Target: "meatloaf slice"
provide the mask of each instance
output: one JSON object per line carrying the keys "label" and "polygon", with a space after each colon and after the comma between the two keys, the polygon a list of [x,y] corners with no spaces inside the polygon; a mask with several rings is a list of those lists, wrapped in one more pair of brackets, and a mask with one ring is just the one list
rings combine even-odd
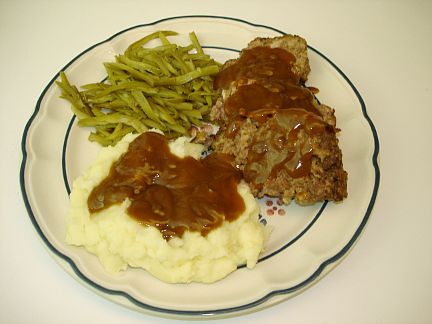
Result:
{"label": "meatloaf slice", "polygon": [[[280,37],[270,38],[264,38],[258,37],[251,41],[246,48],[241,51],[240,56],[247,50],[260,46],[274,48],[281,48],[294,55],[295,61],[291,68],[291,72],[298,77],[299,80],[304,83],[307,80],[310,69],[307,51],[307,45],[306,40],[299,36],[295,35],[285,35]],[[220,89],[221,93],[221,96],[213,107],[210,112],[210,119],[215,122],[220,123],[225,123],[227,119],[222,108],[225,100],[227,100],[230,95],[234,94],[236,90],[239,86],[256,82],[256,80],[248,79],[236,80],[230,84],[230,86]],[[233,59],[225,62],[221,70],[224,71],[237,62],[238,59]]]}
{"label": "meatloaf slice", "polygon": [[301,109],[281,110],[271,117],[264,123],[260,124],[251,119],[246,119],[239,126],[234,138],[226,127],[217,136],[212,145],[213,150],[235,156],[235,165],[243,171],[243,176],[250,186],[255,197],[263,197],[264,195],[281,198],[285,203],[289,203],[293,198],[299,205],[306,205],[325,200],[342,201],[347,195],[347,173],[343,170],[342,155],[336,135],[337,129],[327,123],[320,117]]}
{"label": "meatloaf slice", "polygon": [[[248,50],[258,47],[265,47],[282,49],[293,55],[295,59],[291,67],[291,71],[299,84],[302,85],[306,82],[311,69],[309,64],[307,42],[300,36],[287,34],[283,36],[271,38],[256,38],[250,42],[246,48],[241,51],[240,57]],[[230,116],[227,116],[224,109],[225,102],[243,86],[247,86],[263,82],[263,78],[246,78],[242,77],[231,82],[229,86],[220,89],[221,95],[210,111],[210,120],[218,124],[225,124],[230,120]],[[303,87],[306,92],[310,92],[312,104],[323,117],[325,121],[334,126],[336,125],[336,119],[334,115],[334,110],[330,107],[321,104],[317,101],[312,92],[307,87]],[[222,72],[227,69],[238,61],[238,59],[233,59],[226,62],[220,71]]]}

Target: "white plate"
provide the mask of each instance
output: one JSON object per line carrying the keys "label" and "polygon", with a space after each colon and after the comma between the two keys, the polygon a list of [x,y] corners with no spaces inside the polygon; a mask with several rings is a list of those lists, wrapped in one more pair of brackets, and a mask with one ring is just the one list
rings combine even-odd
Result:
{"label": "white plate", "polygon": [[[236,315],[264,308],[291,297],[310,286],[336,265],[351,248],[366,224],[375,200],[379,184],[378,153],[378,138],[374,127],[366,112],[365,105],[358,92],[346,76],[327,58],[310,46],[309,55],[312,72],[307,84],[321,89],[318,95],[320,101],[336,109],[338,127],[342,129],[340,137],[344,166],[349,175],[348,186],[348,198],[340,204],[324,203],[309,207],[300,207],[294,204],[284,208],[286,215],[268,215],[266,203],[262,202],[262,221],[274,228],[265,252],[254,270],[240,268],[226,278],[214,284],[167,284],[159,281],[142,270],[130,269],[117,276],[111,276],[104,271],[97,258],[82,249],[64,244],[65,230],[65,218],[69,201],[68,194],[70,184],[92,161],[98,150],[98,146],[87,141],[88,130],[77,127],[67,102],[59,98],[60,92],[54,82],[58,77],[58,73],[46,87],[39,98],[34,112],[25,128],[22,141],[23,158],[20,177],[23,196],[30,218],[43,241],[63,267],[76,278],[107,298],[127,307],[167,317],[194,318],[211,315],[221,317]],[[64,69],[72,83],[79,85],[102,80],[105,76],[102,62],[113,60],[114,55],[123,51],[128,45],[142,36],[157,30],[175,30],[181,34],[173,40],[182,43],[188,42],[188,33],[194,29],[206,52],[221,62],[236,57],[239,50],[246,46],[249,41],[258,36],[279,36],[282,32],[270,27],[258,25],[232,18],[207,16],[189,16],[163,19],[154,23],[136,26],[120,32],[106,40],[87,49],[66,65]]]}

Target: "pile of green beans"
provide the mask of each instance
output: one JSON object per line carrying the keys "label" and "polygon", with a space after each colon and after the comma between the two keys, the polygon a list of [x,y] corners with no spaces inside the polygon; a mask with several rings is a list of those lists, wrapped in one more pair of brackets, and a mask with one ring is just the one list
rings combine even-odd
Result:
{"label": "pile of green beans", "polygon": [[[104,146],[114,145],[127,133],[141,133],[150,128],[156,128],[162,130],[166,136],[172,138],[189,134],[192,124],[199,127],[206,120],[210,109],[216,99],[217,94],[213,89],[213,76],[219,72],[220,64],[204,53],[194,32],[189,33],[191,44],[183,47],[170,42],[166,37],[178,34],[172,31],[158,31],[142,38],[130,45],[124,53],[115,57],[115,62],[103,63],[107,73],[107,78],[102,82],[83,85],[80,92],[76,86],[70,84],[64,72],[60,72],[60,81],[55,82],[61,89],[61,97],[70,101],[73,113],[77,116],[79,126],[88,127],[94,127],[94,131],[89,135],[89,140],[97,142]],[[144,47],[148,42],[159,38],[161,45],[150,48]]]}

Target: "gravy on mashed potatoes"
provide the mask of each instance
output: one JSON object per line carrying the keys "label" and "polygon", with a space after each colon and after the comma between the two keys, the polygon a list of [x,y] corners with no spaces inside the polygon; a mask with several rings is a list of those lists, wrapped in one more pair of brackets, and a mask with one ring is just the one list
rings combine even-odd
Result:
{"label": "gravy on mashed potatoes", "polygon": [[[221,279],[236,269],[238,265],[246,264],[248,268],[254,267],[263,248],[265,237],[264,227],[258,221],[259,207],[248,187],[229,164],[216,155],[197,162],[204,148],[202,145],[190,143],[188,138],[182,137],[169,143],[162,135],[150,132],[139,135],[126,135],[116,146],[102,148],[96,160],[85,173],[74,182],[68,219],[66,243],[74,245],[82,245],[90,252],[96,254],[105,268],[112,273],[127,270],[127,266],[143,268],[159,279],[171,283],[201,282],[210,283]],[[130,154],[128,147],[153,150],[141,166],[135,165],[136,172],[125,177],[125,172],[113,182],[122,160],[133,165],[138,159]],[[150,160],[158,157],[166,160],[163,169],[159,164],[157,168],[160,172],[155,172],[155,162]],[[188,163],[198,169],[177,173],[168,170],[183,169],[187,166],[181,163]],[[112,188],[124,186],[118,195],[112,194]],[[203,170],[202,161],[210,171]],[[155,188],[147,192],[144,187]],[[193,192],[198,193],[194,200]],[[128,187],[132,182],[135,187]]]}

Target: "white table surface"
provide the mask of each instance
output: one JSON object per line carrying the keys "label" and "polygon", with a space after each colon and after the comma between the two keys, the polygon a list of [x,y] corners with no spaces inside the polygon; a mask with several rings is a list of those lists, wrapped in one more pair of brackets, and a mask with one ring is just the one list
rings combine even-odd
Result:
{"label": "white table surface", "polygon": [[[128,27],[172,16],[199,14],[229,16],[275,27],[289,33],[301,34],[313,46],[329,57],[348,75],[362,95],[379,135],[381,180],[379,194],[368,225],[351,253],[321,281],[298,296],[266,310],[235,318],[237,323],[432,323],[432,212],[429,204],[432,199],[432,126],[432,1],[289,1],[285,0],[267,1],[142,1],[136,0],[114,1],[110,0],[28,1],[0,0],[0,109],[2,129],[0,175],[0,323],[168,323],[173,321],[135,312],[108,301],[81,285],[62,269],[50,255],[31,224],[23,203],[19,185],[20,143],[23,129],[43,88],[65,63],[90,46]],[[223,324],[233,320],[217,320]]]}

